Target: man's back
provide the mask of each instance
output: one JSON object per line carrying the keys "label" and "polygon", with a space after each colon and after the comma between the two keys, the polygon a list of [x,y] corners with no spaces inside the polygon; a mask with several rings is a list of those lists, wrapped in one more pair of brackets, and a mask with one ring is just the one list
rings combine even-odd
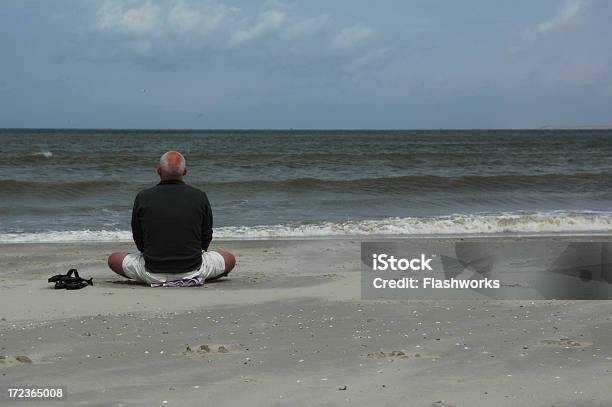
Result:
{"label": "man's back", "polygon": [[136,197],[132,214],[132,229],[134,240],[139,250],[143,253],[147,271],[154,273],[183,273],[197,270],[202,264],[202,250],[206,250],[212,239],[212,227],[213,221],[211,208],[205,193],[178,180],[166,180],[160,182],[157,186],[141,191]]}

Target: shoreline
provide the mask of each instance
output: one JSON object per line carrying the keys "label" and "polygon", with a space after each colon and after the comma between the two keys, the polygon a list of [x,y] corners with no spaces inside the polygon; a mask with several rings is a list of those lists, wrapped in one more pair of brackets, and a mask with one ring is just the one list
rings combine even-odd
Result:
{"label": "shoreline", "polygon": [[[241,238],[231,237],[227,238],[223,237],[218,238],[214,237],[214,242],[232,243],[247,242],[265,242],[294,241],[341,240],[362,240],[366,241],[377,240],[429,239],[470,239],[489,238],[493,239],[516,238],[562,238],[575,237],[579,238],[602,237],[612,237],[612,230],[608,231],[590,231],[533,232],[516,232],[468,233],[405,234],[334,235],[292,236],[279,236],[247,237]],[[38,241],[0,241],[0,246],[7,245],[34,245],[38,244],[42,245],[85,244],[118,244],[123,245],[132,243],[132,239],[102,240],[60,240]]]}

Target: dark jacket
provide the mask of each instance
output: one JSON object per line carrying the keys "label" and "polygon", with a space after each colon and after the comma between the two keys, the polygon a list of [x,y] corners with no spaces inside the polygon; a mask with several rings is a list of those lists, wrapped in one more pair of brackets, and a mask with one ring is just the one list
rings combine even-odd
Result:
{"label": "dark jacket", "polygon": [[213,217],[209,201],[204,192],[179,180],[166,180],[161,182],[154,187],[139,192],[134,202],[131,225],[134,242],[138,248],[144,255],[145,267],[150,273],[184,273],[199,269],[202,262],[202,250],[207,250],[212,238]]}

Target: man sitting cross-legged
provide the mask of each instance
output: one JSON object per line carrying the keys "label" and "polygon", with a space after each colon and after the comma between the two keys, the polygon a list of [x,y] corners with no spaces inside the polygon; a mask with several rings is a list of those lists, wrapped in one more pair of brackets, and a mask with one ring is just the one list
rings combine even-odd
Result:
{"label": "man sitting cross-legged", "polygon": [[200,278],[210,280],[225,276],[234,268],[236,259],[233,254],[223,251],[206,251],[212,239],[212,231],[213,219],[210,204],[204,192],[183,182],[183,178],[187,173],[185,159],[178,151],[169,151],[161,157],[157,172],[161,180],[156,186],[139,192],[134,203],[131,226],[134,241],[139,251],[138,253],[112,253],[108,259],[108,266],[119,275],[148,284],[153,285],[188,279]]}

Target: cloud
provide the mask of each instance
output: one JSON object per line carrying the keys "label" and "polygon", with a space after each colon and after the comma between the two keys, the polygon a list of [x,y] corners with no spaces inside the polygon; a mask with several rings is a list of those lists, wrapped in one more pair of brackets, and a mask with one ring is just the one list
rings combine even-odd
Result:
{"label": "cloud", "polygon": [[239,11],[239,9],[221,4],[202,4],[197,7],[195,7],[183,2],[178,2],[170,11],[167,20],[168,25],[174,31],[185,33],[192,32],[198,32],[204,34],[215,30],[220,27],[221,23],[230,15]]}
{"label": "cloud", "polygon": [[[298,8],[271,0],[239,8],[228,0],[101,0],[88,9],[91,13],[76,30],[72,43],[65,47],[65,55],[74,55],[90,61],[123,61],[160,69],[165,69],[205,63],[212,66],[226,58],[254,61],[262,58],[273,64],[286,67],[289,63],[286,59],[287,52],[300,56],[300,60],[329,60],[329,50],[341,51],[359,49],[364,56],[354,62],[355,66],[368,65],[376,54],[367,54],[369,47],[365,47],[375,31],[368,26],[354,23],[337,32],[332,31],[333,16],[323,12],[314,15],[302,14]],[[261,50],[263,46],[266,50],[265,57]],[[346,56],[357,56],[347,52]],[[270,55],[279,56],[271,60]]]}
{"label": "cloud", "polygon": [[94,28],[101,31],[116,32],[124,34],[143,35],[148,35],[157,33],[159,26],[160,11],[159,7],[149,2],[138,4],[125,8],[123,2],[113,1],[107,1],[97,10]]}
{"label": "cloud", "polygon": [[104,2],[96,12],[94,27],[98,31],[110,33],[121,34],[128,36],[155,37],[188,33],[193,34],[206,34],[218,28],[226,17],[238,11],[238,9],[221,4],[209,2],[189,2],[182,0],[177,0],[154,3],[150,1],[133,1],[129,2],[113,0]]}
{"label": "cloud", "polygon": [[332,48],[337,49],[343,49],[345,50],[354,48],[363,44],[369,40],[374,34],[374,30],[369,27],[365,26],[353,26],[344,29],[335,37],[333,39],[331,44]]}
{"label": "cloud", "polygon": [[542,33],[546,33],[554,31],[561,31],[576,25],[579,14],[584,5],[583,0],[566,0],[559,9],[557,14],[551,19],[540,23],[537,28],[537,32]]}
{"label": "cloud", "polygon": [[255,39],[268,32],[278,29],[284,24],[286,17],[284,13],[276,10],[270,10],[259,14],[255,23],[249,27],[233,32],[229,41],[229,45],[233,47],[242,45]]}
{"label": "cloud", "polygon": [[331,18],[325,14],[319,16],[302,20],[294,24],[287,28],[286,33],[289,38],[294,38],[308,36],[316,33],[326,26],[331,22]]}
{"label": "cloud", "polygon": [[525,30],[520,38],[510,44],[510,51],[513,53],[518,53],[529,49],[537,44],[539,40],[555,32],[563,32],[581,25],[584,21],[584,9],[586,4],[585,0],[565,0],[560,5],[555,15],[551,18],[541,22],[535,26]]}
{"label": "cloud", "polygon": [[[227,44],[230,48],[242,46],[270,33],[286,27],[282,33],[286,40],[310,36],[319,32],[331,23],[332,19],[329,15],[323,14],[313,17],[288,16],[289,8],[271,0],[265,3],[267,8],[258,14],[250,15],[238,8],[222,3],[217,0],[168,0],[161,2],[150,0],[105,0],[96,10],[92,27],[94,32],[124,37],[125,41],[136,45],[125,46],[142,54],[155,49],[157,44],[188,34],[190,39],[201,40],[209,34],[218,31],[217,41]],[[364,43],[373,35],[374,31],[369,26],[355,25],[344,29],[331,39],[333,49],[348,49],[356,47]],[[275,3],[278,7],[270,8]]]}

